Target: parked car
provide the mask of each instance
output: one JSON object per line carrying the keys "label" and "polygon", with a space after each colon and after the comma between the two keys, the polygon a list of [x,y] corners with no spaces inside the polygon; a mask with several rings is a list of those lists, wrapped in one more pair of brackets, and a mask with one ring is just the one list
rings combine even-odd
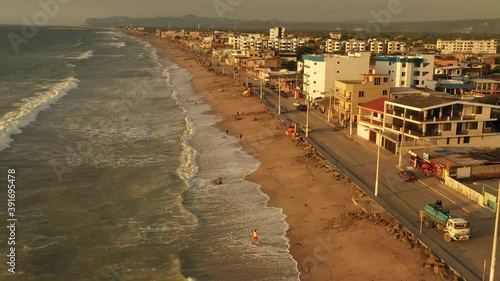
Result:
{"label": "parked car", "polygon": [[296,107],[302,104],[298,101],[297,101],[292,104]]}
{"label": "parked car", "polygon": [[275,88],[275,86],[274,85],[270,85],[269,88],[269,89],[274,90]]}
{"label": "parked car", "polygon": [[288,111],[288,110],[285,106],[281,106],[280,109],[281,109],[281,113],[287,113]]}
{"label": "parked car", "polygon": [[417,180],[416,174],[412,171],[408,170],[406,170],[398,173],[399,176],[405,180],[403,181],[413,181]]}
{"label": "parked car", "polygon": [[305,105],[300,104],[299,106],[298,104],[297,108],[296,106],[297,110],[302,111],[307,111],[307,106]]}
{"label": "parked car", "polygon": [[269,88],[271,84],[269,83],[265,83],[265,87]]}
{"label": "parked car", "polygon": [[288,98],[288,94],[286,92],[282,91],[281,91],[280,95],[284,98]]}

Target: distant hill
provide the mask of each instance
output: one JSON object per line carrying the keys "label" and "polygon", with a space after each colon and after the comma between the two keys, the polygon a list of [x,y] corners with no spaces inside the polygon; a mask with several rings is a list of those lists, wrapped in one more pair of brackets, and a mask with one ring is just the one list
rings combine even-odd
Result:
{"label": "distant hill", "polygon": [[180,17],[133,18],[125,17],[95,18],[90,18],[86,20],[85,24],[89,26],[140,26],[166,28],[184,28],[188,29],[200,27],[200,29],[261,30],[266,30],[270,27],[278,24],[283,25],[289,30],[294,31],[332,31],[339,29],[346,31],[356,31],[363,32],[368,34],[382,32],[425,32],[448,33],[479,34],[500,34],[500,19],[487,19],[440,21],[414,22],[396,22],[379,24],[375,22],[360,21],[332,22],[289,22],[274,20],[267,21],[249,20],[238,20],[219,18],[200,17],[192,15],[187,15]]}

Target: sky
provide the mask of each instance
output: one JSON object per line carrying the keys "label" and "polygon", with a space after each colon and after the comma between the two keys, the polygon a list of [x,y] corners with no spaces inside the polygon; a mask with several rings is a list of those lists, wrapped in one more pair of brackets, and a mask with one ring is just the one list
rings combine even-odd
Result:
{"label": "sky", "polygon": [[388,15],[391,22],[404,21],[423,21],[473,19],[500,18],[500,0],[352,0],[348,1],[344,0],[20,0],[0,0],[3,4],[0,10],[0,24],[24,24],[28,21],[35,24],[40,23],[44,25],[82,25],[86,18],[100,18],[116,16],[124,16],[140,18],[193,15],[211,17],[222,17],[230,19],[251,19],[293,21],[331,21],[364,20],[375,21],[377,16]]}

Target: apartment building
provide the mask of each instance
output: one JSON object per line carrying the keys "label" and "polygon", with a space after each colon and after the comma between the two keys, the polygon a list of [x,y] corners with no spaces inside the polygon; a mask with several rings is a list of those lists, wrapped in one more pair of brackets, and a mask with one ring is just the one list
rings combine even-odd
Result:
{"label": "apartment building", "polygon": [[341,41],[332,39],[327,39],[324,43],[324,48],[325,52],[332,53],[337,52],[341,52],[343,49],[343,45]]}
{"label": "apartment building", "polygon": [[380,145],[380,135],[382,131],[383,118],[384,112],[384,106],[385,102],[391,99],[387,97],[381,97],[365,103],[363,103],[358,105],[357,131],[356,129],[357,135],[378,145]]}
{"label": "apartment building", "polygon": [[354,39],[345,41],[342,42],[345,52],[350,52],[348,51],[355,52],[363,52],[368,51],[367,44],[365,41],[361,40],[352,40]]}
{"label": "apartment building", "polygon": [[434,66],[434,54],[418,54],[414,56],[379,56],[375,57],[375,72],[378,74],[391,74],[391,87],[424,87],[426,80],[433,80]]}
{"label": "apartment building", "polygon": [[497,147],[500,140],[500,135],[494,124],[497,120],[492,111],[493,109],[500,110],[500,106],[485,104],[453,99],[431,95],[412,95],[385,102],[385,107],[383,121],[383,146],[394,153],[398,153],[402,144],[404,151],[411,147],[435,145],[442,146],[448,145],[457,146]]}
{"label": "apartment building", "polygon": [[357,119],[358,109],[358,105],[382,97],[389,97],[390,93],[390,84],[389,80],[390,76],[389,74],[364,74],[362,80],[338,80],[335,82],[334,103],[334,109],[338,114],[339,120],[351,120],[355,123]]}
{"label": "apartment building", "polygon": [[305,45],[306,43],[307,42],[303,39],[299,38],[294,38],[290,39],[270,39],[267,43],[269,49],[271,49],[286,52],[296,52],[296,49]]}
{"label": "apartment building", "polygon": [[335,83],[338,80],[358,80],[361,74],[369,73],[370,53],[368,52],[362,52],[360,53],[353,53],[345,56],[337,55],[303,55],[303,62],[304,71],[303,78],[303,93],[311,99],[322,98],[328,95],[334,91]]}
{"label": "apartment building", "polygon": [[454,40],[445,40],[437,39],[436,49],[441,51],[442,54],[464,53],[485,54],[496,54],[498,44],[497,40],[460,40],[462,39]]}
{"label": "apartment building", "polygon": [[275,26],[269,29],[269,38],[272,39],[284,39],[285,37],[285,27],[281,26]]}

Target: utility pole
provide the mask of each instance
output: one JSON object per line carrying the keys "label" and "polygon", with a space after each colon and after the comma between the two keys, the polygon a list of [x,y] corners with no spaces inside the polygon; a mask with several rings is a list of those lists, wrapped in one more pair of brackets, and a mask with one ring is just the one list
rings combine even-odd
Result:
{"label": "utility pole", "polygon": [[406,120],[405,122],[406,114],[406,107],[403,112],[403,116],[402,133],[400,147],[399,156],[399,160],[398,167],[401,167],[402,165],[402,160],[403,148],[403,144],[405,136],[405,126]]}
{"label": "utility pole", "polygon": [[278,107],[278,112],[280,116],[281,114],[281,72],[280,75],[278,78],[279,89],[278,94],[278,102],[279,100]]}
{"label": "utility pole", "polygon": [[263,99],[263,84],[262,73],[260,73],[260,78],[259,76],[260,80],[260,99]]}
{"label": "utility pole", "polygon": [[307,102],[307,106],[306,121],[306,137],[308,137],[309,125],[309,106],[310,102],[308,97]]}

